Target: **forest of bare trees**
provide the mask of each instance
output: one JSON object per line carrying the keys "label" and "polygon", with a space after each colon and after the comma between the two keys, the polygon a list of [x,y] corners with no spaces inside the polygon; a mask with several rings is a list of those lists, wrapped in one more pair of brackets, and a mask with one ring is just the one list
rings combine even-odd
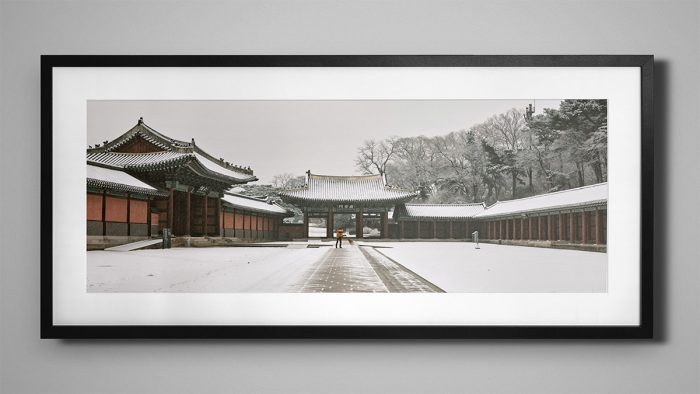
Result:
{"label": "forest of bare trees", "polygon": [[486,201],[489,205],[498,200],[507,200],[607,181],[607,100],[563,100],[558,109],[545,109],[543,114],[533,116],[524,109],[512,109],[504,113],[495,115],[471,128],[451,132],[443,136],[394,137],[378,141],[368,140],[357,150],[356,167],[364,173],[386,174],[389,184],[409,190],[419,190],[422,202],[445,203]]}

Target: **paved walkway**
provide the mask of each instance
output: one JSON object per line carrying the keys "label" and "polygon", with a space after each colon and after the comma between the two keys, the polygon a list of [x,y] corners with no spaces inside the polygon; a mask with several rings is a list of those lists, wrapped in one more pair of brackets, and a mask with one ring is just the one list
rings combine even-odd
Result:
{"label": "paved walkway", "polygon": [[442,292],[439,288],[399,264],[375,251],[370,247],[359,247],[356,243],[348,244],[342,248],[331,248],[311,270],[299,292],[325,292],[338,293],[361,292]]}

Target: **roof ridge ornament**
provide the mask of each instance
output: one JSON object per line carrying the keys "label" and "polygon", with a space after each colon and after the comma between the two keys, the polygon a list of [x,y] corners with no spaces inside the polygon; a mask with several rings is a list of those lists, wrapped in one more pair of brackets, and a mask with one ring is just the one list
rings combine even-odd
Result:
{"label": "roof ridge ornament", "polygon": [[137,124],[140,125],[144,124],[143,117],[141,117],[143,116],[139,117]]}

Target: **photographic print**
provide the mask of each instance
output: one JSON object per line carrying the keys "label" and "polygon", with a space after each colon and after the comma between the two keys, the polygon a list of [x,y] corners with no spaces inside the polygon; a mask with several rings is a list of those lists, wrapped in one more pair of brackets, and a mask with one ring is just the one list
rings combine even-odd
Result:
{"label": "photographic print", "polygon": [[607,100],[585,99],[502,100],[232,101],[91,101],[87,103],[87,291],[92,292],[510,292],[606,292],[607,260],[605,245],[607,194]]}
{"label": "photographic print", "polygon": [[650,56],[43,56],[42,69],[42,337],[65,338],[651,338],[652,105]]}

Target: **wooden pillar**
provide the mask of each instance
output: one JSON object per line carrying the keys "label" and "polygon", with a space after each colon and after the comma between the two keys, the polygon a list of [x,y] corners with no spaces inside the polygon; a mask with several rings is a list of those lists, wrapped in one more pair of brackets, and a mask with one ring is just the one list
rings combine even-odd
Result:
{"label": "wooden pillar", "polygon": [[516,220],[518,220],[514,218],[512,221],[513,230],[512,231],[512,239],[515,240],[517,236],[517,231]]}
{"label": "wooden pillar", "polygon": [[437,220],[434,220],[433,223],[433,239],[436,239],[437,237]]}
{"label": "wooden pillar", "polygon": [[542,240],[542,228],[541,224],[542,224],[541,216],[537,216],[537,240]]}
{"label": "wooden pillar", "polygon": [[357,215],[356,222],[356,237],[359,238],[363,238],[364,218],[364,208],[360,207]]}
{"label": "wooden pillar", "polygon": [[563,215],[560,211],[558,214],[558,220],[559,224],[558,229],[558,238],[556,238],[560,241],[564,240],[564,232]]}
{"label": "wooden pillar", "polygon": [[206,237],[207,235],[207,231],[208,211],[208,196],[205,194],[202,199],[203,201],[202,216],[203,236]]}
{"label": "wooden pillar", "polygon": [[326,237],[329,238],[333,238],[334,227],[333,214],[333,208],[329,206],[328,210],[327,219],[327,232]]}
{"label": "wooden pillar", "polygon": [[568,215],[569,219],[569,233],[570,231],[569,238],[570,243],[574,243],[576,239],[575,235],[574,218],[574,213],[570,211]]}
{"label": "wooden pillar", "polygon": [[421,238],[421,221],[419,218],[417,221],[417,238]]}
{"label": "wooden pillar", "polygon": [[528,240],[532,240],[533,239],[532,228],[532,217],[528,217]]}
{"label": "wooden pillar", "polygon": [[167,226],[172,232],[173,223],[174,201],[174,189],[170,189],[169,193],[168,202],[167,224]]}
{"label": "wooden pillar", "polygon": [[523,240],[524,238],[524,220],[522,217],[520,220],[520,240]]}
{"label": "wooden pillar", "polygon": [[509,224],[507,219],[506,219],[503,221],[505,226],[505,238],[506,240],[510,239],[509,235]]}
{"label": "wooden pillar", "polygon": [[586,211],[582,211],[581,214],[581,233],[582,243],[586,244],[587,242],[588,244],[588,216]]}
{"label": "wooden pillar", "polygon": [[217,227],[216,225],[217,231],[217,236],[223,236],[223,232],[222,229],[223,225],[223,221],[221,207],[221,198],[217,198],[216,201],[216,219]]}
{"label": "wooden pillar", "polygon": [[449,238],[452,239],[454,238],[453,233],[453,222],[451,219],[449,222]]}
{"label": "wooden pillar", "polygon": [[499,220],[499,240],[502,240],[503,238],[503,220]]}
{"label": "wooden pillar", "polygon": [[106,223],[107,225],[106,216],[106,190],[102,190],[102,217],[101,215],[102,222],[102,235],[106,237]]}
{"label": "wooden pillar", "polygon": [[304,229],[305,233],[304,234],[304,238],[308,238],[309,236],[309,221],[308,208],[305,207],[304,210]]}
{"label": "wooden pillar", "polygon": [[552,219],[550,214],[548,214],[547,217],[547,234],[546,239],[547,241],[551,241],[553,239],[552,228]]}
{"label": "wooden pillar", "polygon": [[594,220],[595,230],[595,243],[599,245],[599,243],[600,245],[602,240],[601,221],[601,216],[600,211],[598,207],[596,207],[595,210],[595,216]]}
{"label": "wooden pillar", "polygon": [[185,234],[183,234],[189,236],[192,234],[191,229],[191,190],[189,187],[188,190],[186,194],[186,217]]}
{"label": "wooden pillar", "polygon": [[405,221],[401,220],[399,222],[399,238],[402,239],[404,238],[404,222]]}
{"label": "wooden pillar", "polygon": [[260,239],[260,231],[259,227],[260,221],[260,216],[257,214],[256,214],[252,217],[255,218],[255,239],[258,240]]}
{"label": "wooden pillar", "polygon": [[127,224],[127,236],[131,236],[131,226],[130,209],[131,201],[130,197],[130,193],[127,193],[127,216],[126,220]]}
{"label": "wooden pillar", "polygon": [[382,224],[381,238],[388,238],[389,233],[388,226],[388,211],[385,210],[382,214],[381,218]]}

